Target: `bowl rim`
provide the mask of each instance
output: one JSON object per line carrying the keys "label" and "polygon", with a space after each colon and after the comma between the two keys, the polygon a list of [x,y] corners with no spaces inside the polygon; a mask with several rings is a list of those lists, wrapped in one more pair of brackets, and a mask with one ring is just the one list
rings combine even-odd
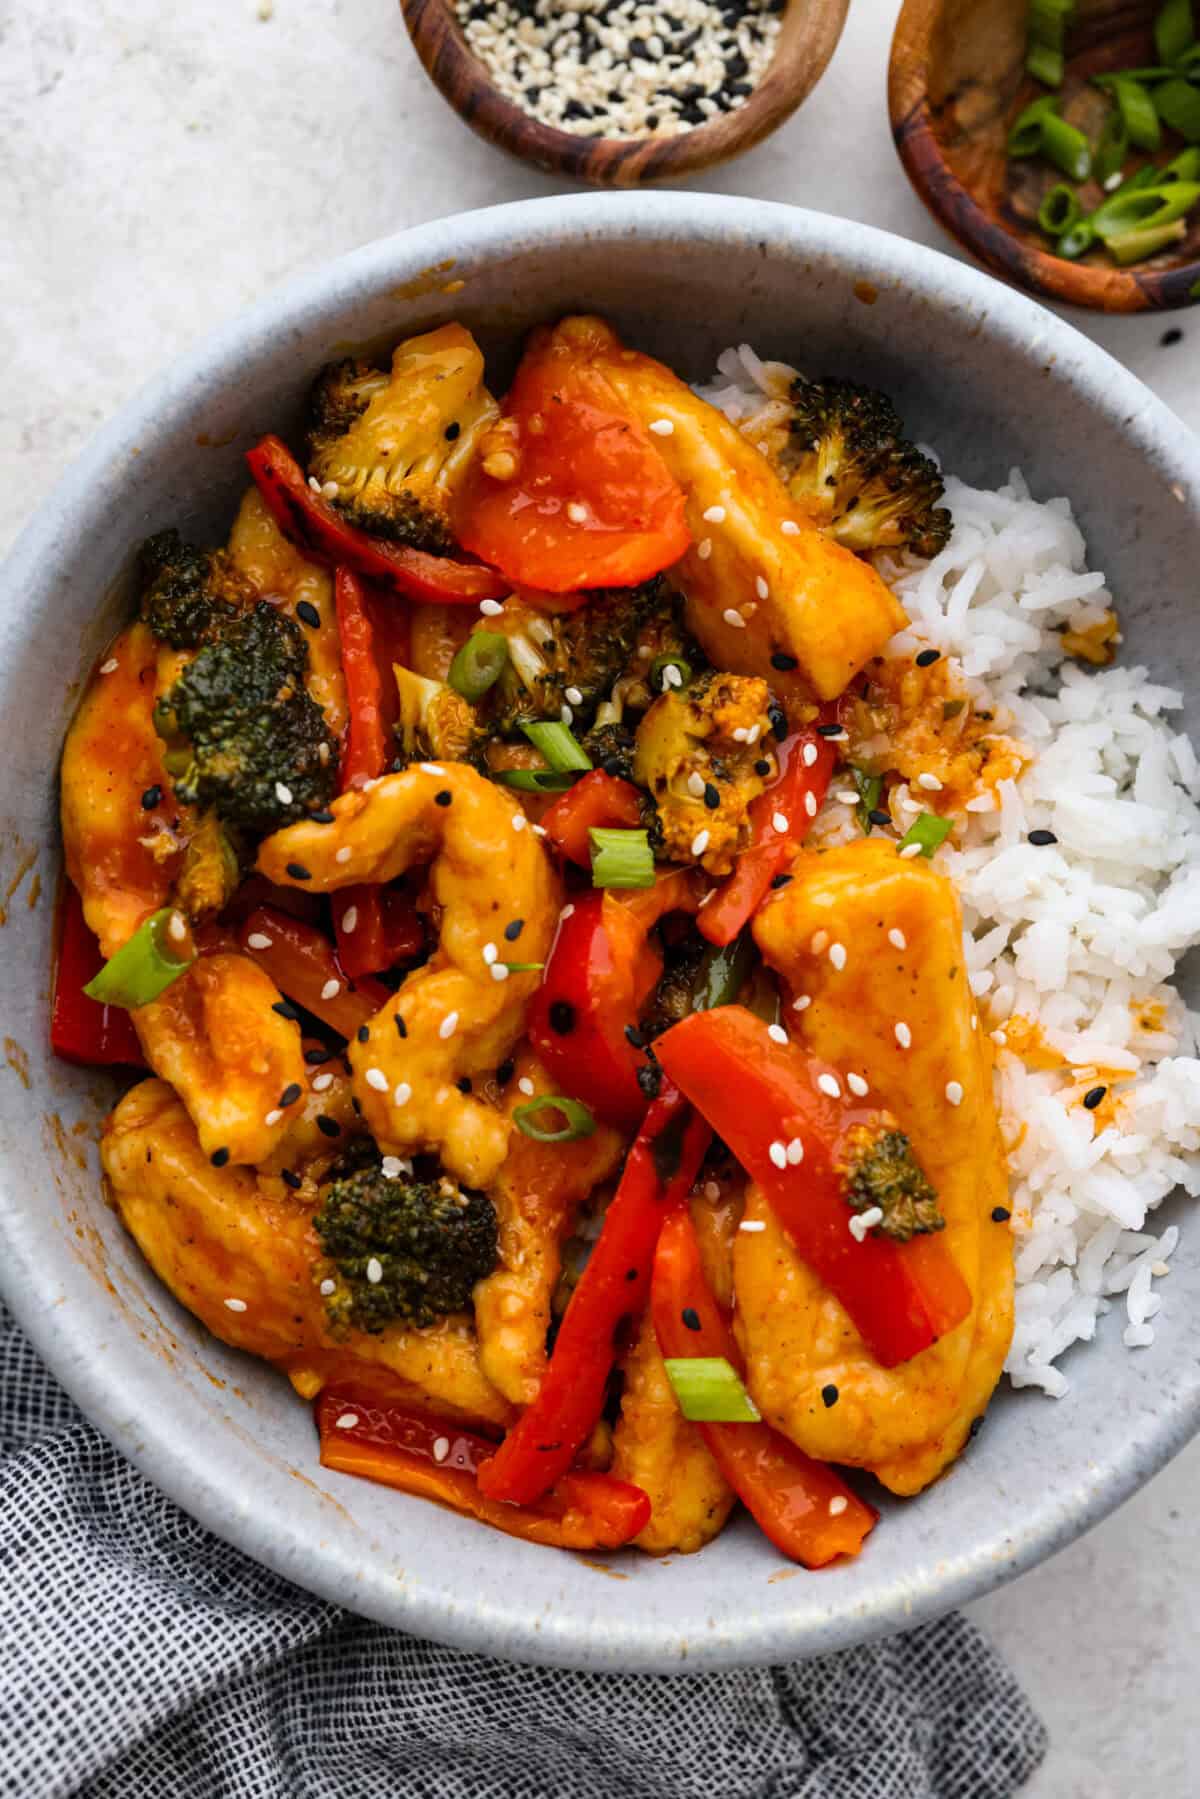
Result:
{"label": "bowl rim", "polygon": [[[911,1626],[991,1590],[1070,1542],[1130,1496],[1200,1429],[1200,1372],[1178,1360],[1175,1385],[1160,1392],[1117,1446],[1053,1489],[1031,1497],[1026,1516],[940,1562],[925,1584],[897,1582],[882,1596],[838,1611],[736,1616],[710,1639],[687,1636],[652,1608],[628,1606],[617,1624],[538,1615],[513,1591],[499,1605],[471,1592],[462,1600],[410,1573],[399,1583],[387,1566],[364,1568],[347,1549],[313,1538],[288,1515],[266,1514],[253,1485],[198,1457],[164,1416],[139,1404],[142,1391],[153,1397],[148,1346],[114,1342],[107,1358],[97,1357],[93,1323],[61,1300],[54,1259],[45,1255],[32,1214],[6,1182],[0,1188],[0,1291],[43,1360],[80,1407],[128,1459],[201,1524],[287,1580],[392,1627],[517,1661],[633,1672],[688,1672],[776,1662],[833,1650]],[[298,276],[222,326],[146,385],[92,440],[22,534],[0,573],[0,593],[45,588],[48,568],[63,561],[61,518],[129,484],[129,451],[149,432],[167,430],[194,411],[196,385],[231,375],[266,342],[320,314],[335,339],[338,310],[365,290],[384,293],[417,270],[506,259],[516,245],[559,252],[576,240],[717,242],[733,233],[783,246],[796,258],[828,256],[855,277],[936,295],[938,306],[964,309],[1003,346],[1028,357],[1031,341],[1052,374],[1122,426],[1133,453],[1149,456],[1200,513],[1200,454],[1175,415],[1105,351],[1034,302],[945,254],[867,226],[777,203],[703,194],[634,193],[605,197],[583,194],[525,201],[437,220],[375,242]]]}
{"label": "bowl rim", "polygon": [[904,0],[895,26],[888,64],[888,107],[894,146],[914,191],[937,221],[992,272],[1034,294],[1041,294],[1054,301],[1110,313],[1178,310],[1200,303],[1200,258],[1166,267],[1142,269],[1098,266],[1064,259],[1019,236],[988,213],[950,167],[941,145],[928,94],[930,40],[944,0]]}

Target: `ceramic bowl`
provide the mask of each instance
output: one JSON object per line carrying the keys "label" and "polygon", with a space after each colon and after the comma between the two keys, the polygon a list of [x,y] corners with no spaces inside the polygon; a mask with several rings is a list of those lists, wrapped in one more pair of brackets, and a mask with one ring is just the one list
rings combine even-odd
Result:
{"label": "ceramic bowl", "polygon": [[[0,1088],[0,1286],[42,1355],[87,1413],[144,1472],[214,1531],[298,1584],[392,1626],[519,1660],[660,1673],[769,1662],[836,1648],[909,1625],[987,1591],[1071,1540],[1146,1481],[1200,1424],[1200,1232],[1184,1231],[1152,1348],[1126,1352],[1116,1313],[1102,1322],[1097,1343],[1067,1358],[1067,1400],[1001,1390],[976,1441],[947,1477],[917,1502],[884,1502],[881,1523],[858,1561],[814,1575],[787,1566],[744,1518],[698,1556],[583,1558],[512,1541],[420,1501],[321,1470],[310,1413],[279,1375],[215,1342],[159,1285],[103,1200],[93,1139],[113,1091],[101,1076],[55,1063],[46,1043],[53,893],[59,868],[54,767],[82,676],[122,617],[121,574],[139,537],[169,523],[216,542],[246,481],[241,453],[262,430],[294,428],[310,373],[336,348],[390,340],[456,316],[477,331],[500,370],[529,324],[583,306],[607,313],[632,340],[699,378],[728,343],[885,386],[916,431],[969,479],[996,484],[1018,463],[1040,497],[1068,493],[1123,609],[1126,657],[1199,697],[1200,448],[1159,401],[1090,342],[1024,297],[930,250],[827,216],[743,199],[651,193],[549,199],[448,219],[368,247],[283,289],[182,360],[101,433],[21,540],[0,581],[0,675],[6,746],[0,841],[0,890],[34,859],[11,895],[0,943],[0,1004],[10,1069]],[[27,905],[35,873],[43,898]]]}

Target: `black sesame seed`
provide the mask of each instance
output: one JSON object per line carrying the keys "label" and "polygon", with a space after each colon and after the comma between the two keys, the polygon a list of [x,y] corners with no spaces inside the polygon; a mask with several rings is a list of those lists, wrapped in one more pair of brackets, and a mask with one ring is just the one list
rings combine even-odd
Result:
{"label": "black sesame seed", "polygon": [[835,722],[830,724],[821,724],[816,726],[817,735],[827,738],[840,737],[843,733],[843,727]]}
{"label": "black sesame seed", "polygon": [[640,1090],[645,1098],[652,1101],[659,1096],[663,1074],[663,1070],[657,1062],[650,1062],[639,1068],[636,1076]]}
{"label": "black sesame seed", "polygon": [[711,810],[717,810],[720,805],[720,794],[718,788],[710,782],[705,785],[703,798],[706,807]]}
{"label": "black sesame seed", "polygon": [[644,1034],[636,1025],[626,1025],[624,1033],[627,1040],[635,1049],[643,1048],[646,1040]]}
{"label": "black sesame seed", "polygon": [[1002,1206],[995,1206],[991,1212],[991,1218],[993,1222],[1002,1223],[1009,1221],[1011,1214],[1010,1210]]}
{"label": "black sesame seed", "polygon": [[287,1085],[281,1094],[278,1103],[280,1109],[287,1109],[301,1097],[302,1089],[300,1083],[292,1082]]}
{"label": "black sesame seed", "polygon": [[772,890],[778,890],[791,883],[794,878],[790,873],[781,873],[772,878],[771,885]]}
{"label": "black sesame seed", "polygon": [[308,815],[311,822],[315,822],[321,824],[330,824],[334,822],[334,814],[329,810],[324,808],[312,812]]}
{"label": "black sesame seed", "polygon": [[452,421],[445,429],[444,436],[447,441],[453,442],[458,438],[461,432],[461,424],[456,421]]}
{"label": "black sesame seed", "polygon": [[298,1018],[298,1013],[295,1007],[285,1000],[273,1003],[271,1010],[286,1020],[293,1021]]}
{"label": "black sesame seed", "polygon": [[515,1062],[510,1058],[502,1062],[495,1071],[496,1082],[501,1086],[506,1086],[512,1078],[515,1071]]}
{"label": "black sesame seed", "polygon": [[360,1100],[356,1097],[352,1096],[351,1101],[352,1108],[356,1115],[362,1116],[362,1106]]}
{"label": "black sesame seed", "polygon": [[155,808],[160,804],[162,797],[162,788],[160,784],[155,784],[145,789],[141,796],[141,808],[148,811]]}
{"label": "black sesame seed", "polygon": [[459,1078],[456,1084],[458,1091],[462,1094],[467,1095],[472,1092],[472,1082],[470,1077],[464,1076]]}
{"label": "black sesame seed", "polygon": [[226,1147],[222,1147],[214,1151],[210,1157],[210,1161],[213,1166],[217,1168],[221,1168],[228,1164],[230,1157],[230,1150]]}
{"label": "black sesame seed", "polygon": [[968,1440],[974,1440],[984,1423],[984,1419],[983,1415],[979,1415],[972,1420],[968,1432]]}
{"label": "black sesame seed", "polygon": [[1160,346],[1165,347],[1170,347],[1182,341],[1184,333],[1181,329],[1173,327],[1164,332],[1160,338]]}
{"label": "black sesame seed", "polygon": [[782,741],[788,736],[788,721],[782,707],[776,702],[772,701],[767,708],[772,731],[777,741]]}
{"label": "black sesame seed", "polygon": [[839,1398],[839,1389],[835,1384],[831,1383],[824,1386],[821,1391],[821,1395],[823,1403],[827,1409],[835,1405]]}
{"label": "black sesame seed", "polygon": [[939,660],[941,654],[938,650],[930,648],[918,653],[915,658],[916,666],[923,668],[931,666]]}
{"label": "black sesame seed", "polygon": [[341,1127],[335,1119],[324,1114],[319,1114],[316,1119],[317,1128],[327,1137],[335,1138],[341,1135]]}
{"label": "black sesame seed", "polygon": [[370,1033],[369,1028],[365,1023],[358,1028],[356,1035],[358,1043],[365,1043],[369,1041]]}
{"label": "black sesame seed", "polygon": [[513,920],[505,927],[504,934],[506,941],[514,942],[519,938],[524,927],[524,919],[518,918]]}
{"label": "black sesame seed", "polygon": [[315,1047],[307,1049],[304,1053],[304,1061],[310,1066],[321,1066],[332,1058],[334,1052],[324,1047]]}
{"label": "black sesame seed", "polygon": [[1058,840],[1054,832],[1039,828],[1028,833],[1028,840],[1031,845],[1038,847],[1042,847],[1055,844]]}
{"label": "black sesame seed", "polygon": [[282,1169],[281,1178],[286,1186],[293,1191],[298,1190],[302,1185],[302,1177],[290,1169]]}
{"label": "black sesame seed", "polygon": [[313,629],[319,629],[321,622],[320,615],[316,607],[310,602],[305,599],[297,603],[295,610],[301,621]]}
{"label": "black sesame seed", "polygon": [[1096,1109],[1102,1102],[1107,1092],[1107,1086],[1099,1085],[1089,1090],[1083,1099],[1083,1106],[1090,1111]]}
{"label": "black sesame seed", "polygon": [[394,1019],[397,1032],[401,1039],[407,1038],[407,1028],[405,1020],[401,1014],[395,1014]]}
{"label": "black sesame seed", "polygon": [[635,1267],[627,1270],[625,1277],[626,1282],[634,1282],[638,1277],[638,1269]]}
{"label": "black sesame seed", "polygon": [[701,1322],[697,1311],[691,1307],[684,1307],[681,1314],[683,1325],[691,1331],[699,1331],[701,1327]]}
{"label": "black sesame seed", "polygon": [[869,821],[876,826],[883,828],[889,827],[892,823],[891,814],[881,809],[871,809],[868,814]]}
{"label": "black sesame seed", "polygon": [[289,877],[298,881],[306,881],[312,878],[311,871],[301,864],[294,862],[289,862],[286,866],[286,872]]}
{"label": "black sesame seed", "polygon": [[574,1028],[576,1020],[575,1008],[569,1003],[563,1000],[555,1000],[549,1007],[549,1022],[553,1032],[564,1036],[570,1034]]}
{"label": "black sesame seed", "polygon": [[782,652],[776,652],[771,655],[771,667],[784,672],[791,671],[797,668],[799,662],[795,656]]}
{"label": "black sesame seed", "polygon": [[765,759],[758,759],[754,765],[754,771],[761,777],[767,777],[771,772],[771,764],[769,760]]}
{"label": "black sesame seed", "polygon": [[453,795],[450,790],[439,790],[435,795],[435,803],[439,806],[444,808],[452,805]]}

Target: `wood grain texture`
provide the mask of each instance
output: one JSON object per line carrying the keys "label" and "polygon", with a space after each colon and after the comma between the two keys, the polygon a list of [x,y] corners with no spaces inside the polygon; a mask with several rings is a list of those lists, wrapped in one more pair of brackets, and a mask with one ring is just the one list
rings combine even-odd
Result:
{"label": "wood grain texture", "polygon": [[[889,67],[889,111],[896,149],[917,193],[951,234],[995,273],[1026,290],[1059,301],[1113,313],[1184,307],[1200,299],[1200,223],[1171,251],[1131,268],[1117,268],[1101,249],[1074,263],[1056,256],[1034,222],[1040,197],[1061,176],[1035,161],[1009,162],[1004,151],[1008,126],[1016,110],[1044,91],[1023,72],[1026,0],[905,0],[896,28]],[[1105,103],[1088,80],[1093,73],[1154,63],[1151,28],[1160,0],[1081,0],[1062,97],[1064,113],[1094,137]],[[1102,192],[1095,185],[1081,189],[1085,206],[1098,204]]]}
{"label": "wood grain texture", "polygon": [[804,100],[828,65],[843,28],[850,0],[789,0],[772,65],[742,108],[677,135],[623,139],[578,137],[542,123],[504,97],[491,82],[484,66],[464,42],[452,0],[399,0],[402,13],[420,61],[443,96],[475,132],[494,145],[544,171],[599,186],[626,187],[667,181],[716,165],[752,147],[774,131]]}

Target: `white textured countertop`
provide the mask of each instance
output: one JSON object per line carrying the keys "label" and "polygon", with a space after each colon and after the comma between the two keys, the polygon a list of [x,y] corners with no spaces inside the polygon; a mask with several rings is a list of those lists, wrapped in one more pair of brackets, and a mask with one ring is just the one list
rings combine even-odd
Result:
{"label": "white textured countertop", "polygon": [[[54,6],[6,6],[0,74],[0,243],[0,334],[7,369],[0,421],[0,464],[10,472],[0,499],[0,550],[4,549],[95,427],[140,383],[209,330],[293,272],[422,219],[558,189],[561,184],[504,160],[470,135],[431,88],[410,50],[394,0],[272,0],[213,0],[208,6],[162,6],[159,0],[58,0]],[[1177,1799],[1198,1793],[1200,1647],[1195,1608],[1200,1569],[1200,1445],[1195,1445],[1119,1514],[1050,1563],[969,1610],[1008,1653],[1052,1729],[1051,1756],[1028,1790],[1032,1799],[1123,1799],[1136,1792]],[[875,224],[945,249],[951,246],[911,193],[890,146],[883,78],[897,0],[855,0],[846,33],[826,77],[799,115],[763,147],[695,185],[802,204]],[[1193,428],[1200,429],[1200,313],[1104,321],[1085,312],[1068,315],[1149,383]],[[1183,328],[1181,344],[1160,345],[1168,326]]]}

